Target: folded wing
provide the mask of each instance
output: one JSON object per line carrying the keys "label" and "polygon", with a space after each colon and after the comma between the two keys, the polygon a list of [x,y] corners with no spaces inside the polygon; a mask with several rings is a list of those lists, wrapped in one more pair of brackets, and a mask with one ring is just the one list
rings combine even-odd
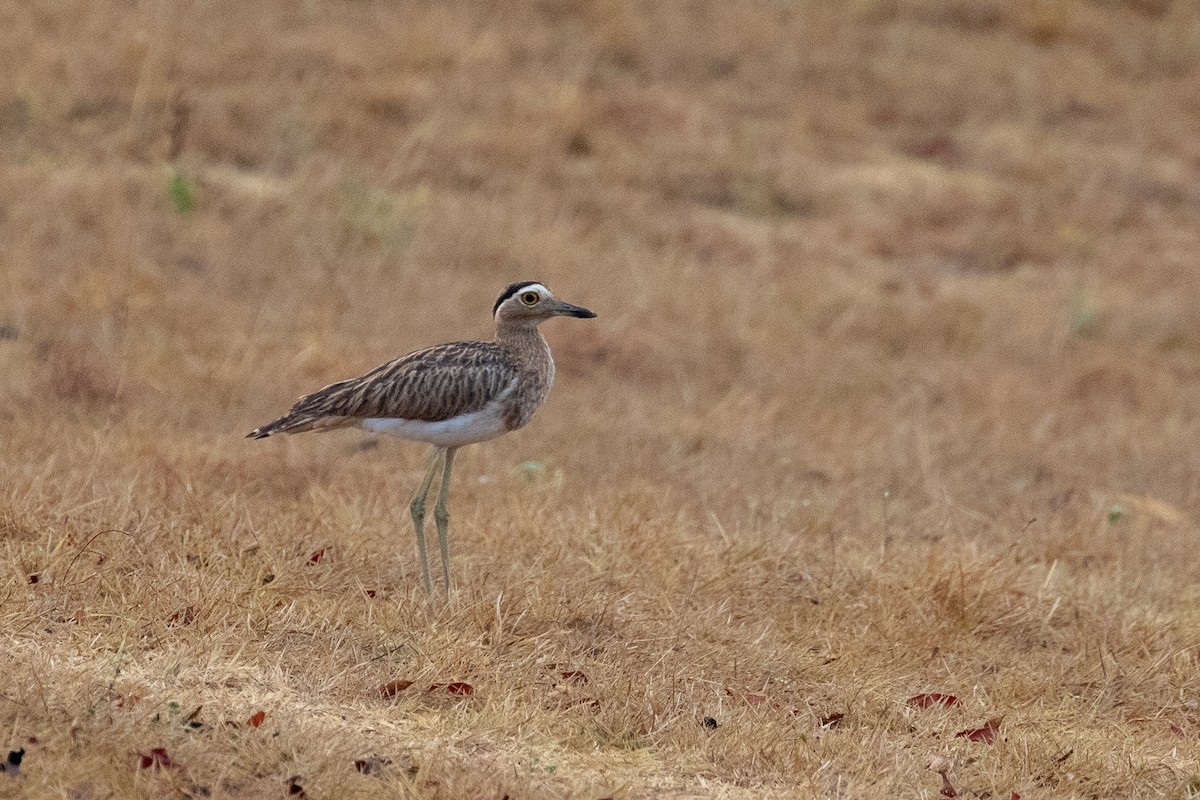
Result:
{"label": "folded wing", "polygon": [[369,418],[389,418],[435,422],[480,410],[509,390],[516,378],[516,370],[506,352],[496,344],[480,342],[458,342],[437,346],[390,361],[359,377],[331,384],[299,399],[288,413],[248,434],[252,438],[262,438],[278,433],[289,433],[345,427]]}

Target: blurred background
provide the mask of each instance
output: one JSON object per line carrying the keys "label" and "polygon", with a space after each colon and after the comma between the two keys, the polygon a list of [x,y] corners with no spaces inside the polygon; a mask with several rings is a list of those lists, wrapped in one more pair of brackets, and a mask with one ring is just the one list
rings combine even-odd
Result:
{"label": "blurred background", "polygon": [[[732,497],[801,525],[811,523],[796,498],[863,483],[872,493],[916,488],[934,509],[947,497],[987,515],[1037,516],[1024,505],[1096,491],[1154,495],[1176,513],[1200,509],[1196,448],[1199,358],[1200,6],[1188,0],[733,2],[554,1],[521,4],[353,2],[174,3],[162,1],[0,5],[4,66],[0,73],[0,342],[7,426],[36,415],[27,443],[108,430],[103,447],[142,440],[221,443],[283,410],[296,395],[431,342],[490,336],[489,303],[509,280],[536,279],[602,315],[597,323],[547,325],[560,365],[559,389],[540,430],[565,467],[618,462],[640,481],[657,474],[685,496]],[[750,463],[761,472],[748,484],[729,472]]]}

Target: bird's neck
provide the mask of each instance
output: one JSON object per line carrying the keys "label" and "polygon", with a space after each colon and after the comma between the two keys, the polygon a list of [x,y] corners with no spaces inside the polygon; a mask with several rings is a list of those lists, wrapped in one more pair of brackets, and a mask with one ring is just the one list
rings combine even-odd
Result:
{"label": "bird's neck", "polygon": [[554,365],[549,346],[533,321],[505,321],[500,323],[497,327],[495,342],[510,352],[523,367],[541,376],[547,386],[553,381]]}
{"label": "bird's neck", "polygon": [[512,321],[506,320],[498,324],[495,337],[496,343],[520,352],[528,352],[530,355],[544,351],[548,352],[548,345],[533,321]]}

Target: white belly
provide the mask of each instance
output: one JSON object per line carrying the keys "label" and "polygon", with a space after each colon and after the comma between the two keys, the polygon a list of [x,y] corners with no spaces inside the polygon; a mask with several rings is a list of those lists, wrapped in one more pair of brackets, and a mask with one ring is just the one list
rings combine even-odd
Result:
{"label": "white belly", "polygon": [[488,440],[499,436],[507,431],[502,414],[501,403],[495,401],[478,411],[436,422],[390,418],[367,418],[362,421],[361,427],[371,432],[387,434],[413,441],[424,442],[443,447],[456,447]]}

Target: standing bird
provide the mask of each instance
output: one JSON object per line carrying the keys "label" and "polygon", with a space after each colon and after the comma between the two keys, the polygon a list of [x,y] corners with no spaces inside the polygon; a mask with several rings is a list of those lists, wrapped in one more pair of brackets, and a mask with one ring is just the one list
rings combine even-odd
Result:
{"label": "standing bird", "polygon": [[277,434],[354,427],[435,445],[428,469],[410,505],[425,588],[433,591],[424,533],[426,499],[439,464],[444,464],[434,515],[437,526],[445,587],[449,591],[447,490],[457,448],[497,437],[526,425],[551,389],[556,371],[549,347],[537,325],[555,316],[594,318],[595,312],[557,299],[541,282],[515,282],[504,289],[493,306],[496,334],[491,342],[471,341],[438,345],[389,361],[358,377],[334,383],[299,399],[287,414],[250,432],[248,438],[261,439]]}

